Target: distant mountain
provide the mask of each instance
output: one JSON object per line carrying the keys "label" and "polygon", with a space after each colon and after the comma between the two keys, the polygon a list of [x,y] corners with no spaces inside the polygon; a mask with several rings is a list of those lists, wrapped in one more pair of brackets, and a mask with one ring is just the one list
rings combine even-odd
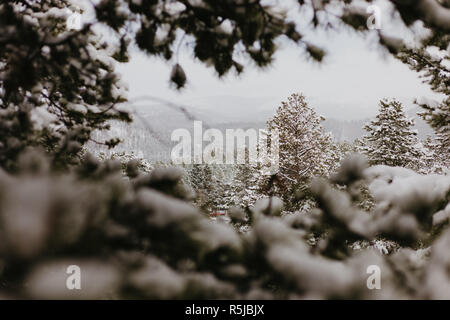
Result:
{"label": "distant mountain", "polygon": [[246,97],[224,96],[219,96],[215,97],[206,97],[199,99],[191,100],[186,103],[189,107],[189,109],[197,118],[202,120],[211,124],[216,124],[242,122],[259,122],[264,123],[275,113],[279,103],[279,99],[275,97],[258,97],[250,98]]}

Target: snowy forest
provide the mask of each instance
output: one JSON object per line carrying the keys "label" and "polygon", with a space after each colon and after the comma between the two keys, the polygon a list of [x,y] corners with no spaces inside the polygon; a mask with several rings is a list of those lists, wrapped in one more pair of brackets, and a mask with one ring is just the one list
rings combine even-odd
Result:
{"label": "snowy forest", "polygon": [[[397,22],[412,35],[411,40],[373,28],[374,18],[366,7],[376,2],[355,0],[293,0],[291,10],[302,12],[303,21],[291,20],[277,1],[266,0],[0,0],[0,299],[428,299],[450,299],[450,0],[383,0],[392,12],[382,19]],[[277,171],[268,173],[266,165],[271,159],[232,164],[176,163],[169,157],[173,143],[167,135],[183,121],[202,121],[202,115],[167,99],[155,101],[175,112],[169,120],[157,113],[138,114],[117,67],[130,61],[135,51],[169,65],[172,71],[166,76],[172,91],[183,92],[191,76],[179,61],[179,49],[186,41],[191,59],[214,71],[214,77],[238,77],[252,67],[266,73],[280,47],[278,41],[290,42],[309,64],[322,64],[328,53],[305,35],[313,29],[328,33],[330,28],[372,37],[373,45],[417,76],[439,99],[420,98],[410,91],[415,106],[413,118],[399,97],[380,97],[378,103],[370,106],[375,116],[351,124],[361,136],[336,137],[338,122],[328,122],[302,87],[278,101],[269,117],[257,129],[278,133]],[[245,120],[223,125],[218,131],[237,128],[249,129],[256,126]],[[368,271],[375,266],[380,276],[376,281]],[[70,278],[74,269],[79,270],[80,279]],[[149,96],[158,96],[149,86]]]}

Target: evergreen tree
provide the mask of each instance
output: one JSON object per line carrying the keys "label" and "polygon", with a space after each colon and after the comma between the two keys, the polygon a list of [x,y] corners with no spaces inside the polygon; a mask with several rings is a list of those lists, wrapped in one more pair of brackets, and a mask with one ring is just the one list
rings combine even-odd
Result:
{"label": "evergreen tree", "polygon": [[328,133],[332,141],[327,149],[327,154],[325,158],[326,162],[326,172],[328,176],[336,171],[339,167],[341,162],[348,156],[353,153],[357,151],[357,148],[352,144],[345,141],[343,142],[339,142],[335,141],[331,133]]}
{"label": "evergreen tree", "polygon": [[212,173],[211,169],[209,165],[199,164],[192,164],[188,171],[188,178],[189,184],[192,188],[196,194],[195,204],[203,210],[209,212],[212,208],[213,204],[211,200],[210,193],[214,187],[212,179]]}
{"label": "evergreen tree", "polygon": [[226,167],[222,165],[208,164],[193,164],[187,167],[187,183],[193,190],[196,194],[195,204],[201,208],[204,212],[211,212],[211,211],[227,205],[228,200],[226,199],[228,187],[228,183],[229,178],[226,177],[227,173],[225,171]]}
{"label": "evergreen tree", "polygon": [[448,151],[442,149],[442,144],[438,137],[427,136],[427,137],[423,142],[424,151],[423,154],[424,169],[426,170],[426,173],[440,173],[440,174],[448,172],[449,166]]}
{"label": "evergreen tree", "polygon": [[418,144],[417,133],[411,128],[414,124],[413,120],[406,118],[402,105],[399,101],[393,100],[381,100],[380,105],[379,112],[374,120],[364,126],[367,135],[363,139],[363,144],[361,151],[368,157],[370,165],[377,165],[381,164],[385,165],[406,167],[418,170],[420,168],[419,163],[422,156]]}
{"label": "evergreen tree", "polygon": [[442,159],[444,167],[450,168],[450,66],[450,55],[449,51],[450,35],[448,32],[442,32],[436,31],[423,41],[422,45],[402,50],[397,56],[400,60],[408,65],[413,70],[419,72],[424,82],[430,85],[432,90],[445,96],[442,102],[431,101],[421,98],[416,100],[416,103],[424,109],[418,114],[435,130],[436,138],[433,143],[433,147],[436,152]]}
{"label": "evergreen tree", "polygon": [[282,102],[273,118],[268,121],[267,126],[268,132],[277,131],[279,140],[279,172],[278,172],[275,186],[276,190],[275,192],[286,200],[291,197],[292,193],[303,185],[314,175],[325,175],[328,173],[327,162],[327,154],[332,143],[332,139],[330,135],[325,133],[321,124],[324,118],[318,115],[313,108],[309,107],[304,96],[299,94],[292,94],[287,101]]}
{"label": "evergreen tree", "polygon": [[[0,1],[0,29],[3,35],[0,41],[0,108],[4,109],[0,117],[0,166],[14,171],[18,154],[28,145],[43,145],[47,151],[51,152],[57,167],[66,167],[71,159],[81,151],[82,145],[91,139],[91,132],[96,129],[101,130],[110,128],[107,121],[112,119],[131,121],[130,115],[118,106],[127,99],[124,85],[114,70],[114,58],[110,55],[117,47],[102,39],[89,25],[77,31],[69,30],[66,23],[72,9],[77,10],[67,0],[46,0],[44,1]],[[110,146],[116,145],[119,141],[116,137],[107,141],[95,141]]]}
{"label": "evergreen tree", "polygon": [[236,174],[233,180],[234,204],[242,208],[245,208],[253,206],[255,202],[261,195],[260,186],[259,186],[261,179],[260,172],[256,166],[249,164],[238,164],[236,170]]}
{"label": "evergreen tree", "polygon": [[425,110],[419,114],[434,128],[436,137],[435,136],[434,149],[435,153],[437,154],[443,166],[450,169],[450,95],[446,100],[434,107],[429,104],[423,104],[421,105]]}
{"label": "evergreen tree", "polygon": [[211,164],[209,165],[211,172],[211,189],[207,191],[208,193],[208,197],[210,200],[212,210],[213,209],[219,209],[226,206],[226,199],[225,199],[227,187],[227,179],[225,170],[227,165],[215,164]]}

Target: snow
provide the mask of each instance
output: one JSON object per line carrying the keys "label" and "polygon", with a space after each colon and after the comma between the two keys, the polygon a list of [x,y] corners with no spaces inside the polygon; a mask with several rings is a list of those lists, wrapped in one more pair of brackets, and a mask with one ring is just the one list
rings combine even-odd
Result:
{"label": "snow", "polygon": [[43,106],[41,107],[37,107],[32,109],[30,113],[31,113],[30,117],[36,130],[41,130],[41,129],[50,127],[50,125],[57,122],[58,120],[57,116],[47,110],[47,107]]}
{"label": "snow", "polygon": [[270,212],[268,212],[268,215],[273,215],[273,216],[282,214],[281,213],[283,208],[283,202],[280,198],[276,197],[273,197],[269,198],[265,198],[257,200],[255,204],[254,203],[253,211],[262,214],[266,214],[266,212],[269,208],[270,205]]}
{"label": "snow", "polygon": [[[443,59],[441,62],[441,66],[442,66],[448,70],[449,72],[450,70],[450,59]],[[447,72],[446,76],[448,77],[450,76]]]}
{"label": "snow", "polygon": [[86,113],[87,111],[87,109],[84,105],[72,103],[68,103],[70,104],[67,104],[67,108],[74,111],[82,113]]}
{"label": "snow", "polygon": [[431,46],[426,48],[426,51],[430,58],[436,61],[440,61],[446,57],[448,56],[448,52],[445,50],[441,50],[437,47],[435,46]]}
{"label": "snow", "polygon": [[185,10],[186,10],[186,6],[182,3],[177,1],[175,2],[164,3],[164,10],[170,15],[174,16],[179,14]]}
{"label": "snow", "polygon": [[424,96],[422,96],[417,99],[416,98],[416,103],[420,105],[427,105],[433,108],[436,108],[439,104],[440,103],[436,100],[428,98]]}
{"label": "snow", "polygon": [[149,189],[139,190],[136,200],[139,206],[141,206],[150,212],[148,219],[147,217],[148,222],[157,227],[165,227],[171,224],[185,222],[196,219],[198,216],[196,209],[188,204],[180,200],[175,200],[159,192]]}
{"label": "snow", "polygon": [[168,227],[171,225],[177,225],[182,226],[182,230],[202,246],[204,250],[209,251],[214,250],[219,247],[226,246],[238,249],[240,246],[238,236],[229,225],[218,223],[213,223],[208,219],[200,215],[194,207],[181,200],[174,199],[156,191],[145,189],[138,192],[136,200],[139,206],[145,208],[149,213],[147,220],[149,224],[161,228]]}
{"label": "snow", "polygon": [[409,169],[398,167],[393,167],[378,165],[365,170],[367,175],[372,181],[369,185],[369,189],[374,197],[379,201],[388,201],[389,203],[397,205],[401,207],[410,206],[411,203],[416,203],[412,200],[419,198],[427,203],[437,201],[444,198],[445,194],[450,190],[450,176],[433,174],[427,175],[420,175]]}
{"label": "snow", "polygon": [[218,26],[217,31],[221,32],[225,34],[230,35],[233,33],[233,26],[230,20],[228,19],[226,19]]}
{"label": "snow", "polygon": [[450,203],[442,210],[441,210],[434,214],[433,219],[433,225],[440,225],[446,223],[450,221]]}
{"label": "snow", "polygon": [[171,27],[169,24],[163,24],[159,26],[156,32],[155,39],[155,45],[159,45],[163,44],[169,34]]}

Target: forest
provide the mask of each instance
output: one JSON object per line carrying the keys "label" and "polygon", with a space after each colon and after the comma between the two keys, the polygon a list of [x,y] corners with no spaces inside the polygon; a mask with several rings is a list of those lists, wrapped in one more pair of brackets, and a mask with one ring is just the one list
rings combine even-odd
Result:
{"label": "forest", "polygon": [[[0,299],[414,299],[450,299],[450,87],[450,0],[384,0],[392,10],[391,17],[415,35],[413,44],[373,28],[373,17],[365,8],[373,2],[354,0],[292,0],[295,9],[305,11],[304,21],[292,21],[275,0],[111,0],[86,1],[52,0],[0,0]],[[173,91],[182,91],[191,76],[178,60],[178,51],[184,41],[189,42],[191,58],[220,78],[231,74],[237,77],[253,67],[265,72],[273,62],[281,40],[295,46],[309,63],[321,64],[328,53],[305,36],[309,29],[326,31],[337,28],[364,35],[372,34],[375,45],[414,72],[441,100],[416,97],[417,116],[429,126],[431,134],[419,133],[404,104],[395,97],[383,97],[373,107],[377,113],[358,129],[364,134],[352,140],[341,139],[326,129],[324,118],[300,87],[277,104],[275,111],[260,129],[269,134],[265,146],[258,144],[257,149],[274,145],[273,132],[277,132],[278,153],[243,163],[175,163],[168,154],[174,143],[147,123],[154,120],[171,132],[171,123],[156,114],[147,119],[133,111],[125,83],[115,66],[129,62],[133,52],[139,51],[172,67],[168,78]],[[203,120],[182,106],[164,99],[159,101],[190,122]],[[251,159],[249,145],[244,145],[245,160]],[[82,23],[73,19],[75,14],[90,18]],[[274,161],[276,156],[277,172],[267,169]],[[237,123],[217,130],[236,129]]]}

